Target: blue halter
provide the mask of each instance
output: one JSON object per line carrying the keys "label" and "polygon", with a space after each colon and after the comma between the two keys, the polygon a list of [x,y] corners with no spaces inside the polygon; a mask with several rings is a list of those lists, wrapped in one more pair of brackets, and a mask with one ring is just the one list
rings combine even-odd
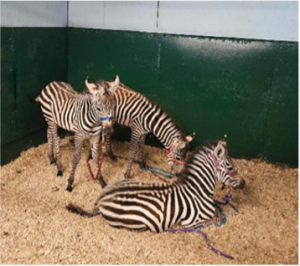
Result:
{"label": "blue halter", "polygon": [[100,121],[112,120],[112,117],[110,116],[106,116],[108,117],[100,117]]}

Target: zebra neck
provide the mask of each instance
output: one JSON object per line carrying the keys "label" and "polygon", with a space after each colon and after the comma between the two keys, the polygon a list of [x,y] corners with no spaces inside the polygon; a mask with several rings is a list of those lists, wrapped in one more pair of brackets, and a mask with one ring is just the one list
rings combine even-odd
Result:
{"label": "zebra neck", "polygon": [[154,125],[153,128],[153,133],[159,140],[164,146],[166,149],[170,149],[171,145],[175,142],[176,139],[181,138],[183,134],[182,133],[179,129],[178,127],[172,119],[170,117],[168,124],[158,130]]}
{"label": "zebra neck", "polygon": [[197,190],[200,195],[207,195],[208,197],[212,197],[216,184],[216,180],[215,176],[216,174],[214,165],[209,153],[206,151],[201,151],[202,154],[195,154],[193,159],[185,167],[184,172],[180,175],[179,179],[181,179],[183,186],[192,187]]}
{"label": "zebra neck", "polygon": [[91,126],[96,126],[100,124],[100,121],[97,112],[96,107],[90,97],[84,97],[77,99],[77,105],[76,112],[79,119],[78,120],[78,121],[82,121],[85,120]]}

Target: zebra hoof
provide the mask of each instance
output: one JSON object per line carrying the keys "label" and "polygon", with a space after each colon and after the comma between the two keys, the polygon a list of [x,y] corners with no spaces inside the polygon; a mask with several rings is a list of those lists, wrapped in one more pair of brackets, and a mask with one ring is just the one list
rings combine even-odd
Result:
{"label": "zebra hoof", "polygon": [[117,161],[119,159],[114,155],[109,154],[110,159],[113,161]]}
{"label": "zebra hoof", "polygon": [[126,179],[130,179],[130,174],[126,174],[125,172],[124,177]]}
{"label": "zebra hoof", "polygon": [[54,158],[50,160],[50,165],[57,163],[56,162],[56,160]]}
{"label": "zebra hoof", "polygon": [[106,182],[102,179],[99,179],[99,182],[102,188],[105,188],[107,186]]}
{"label": "zebra hoof", "polygon": [[57,176],[63,176],[63,174],[61,170],[60,169],[57,173]]}
{"label": "zebra hoof", "polygon": [[68,192],[72,192],[72,188],[69,184],[66,189]]}
{"label": "zebra hoof", "polygon": [[147,168],[146,165],[146,163],[144,162],[139,162],[140,169],[141,168]]}

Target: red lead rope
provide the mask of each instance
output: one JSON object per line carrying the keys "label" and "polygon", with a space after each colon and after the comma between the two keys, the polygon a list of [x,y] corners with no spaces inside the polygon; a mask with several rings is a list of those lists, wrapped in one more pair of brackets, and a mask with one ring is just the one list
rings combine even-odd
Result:
{"label": "red lead rope", "polygon": [[90,164],[89,163],[89,159],[90,159],[88,155],[86,162],[89,170],[89,172],[90,174],[92,179],[97,180],[100,172],[101,172],[102,163],[103,161],[104,155],[106,151],[106,145],[105,140],[102,140],[101,145],[101,154],[99,162],[98,169],[96,176],[93,175]]}

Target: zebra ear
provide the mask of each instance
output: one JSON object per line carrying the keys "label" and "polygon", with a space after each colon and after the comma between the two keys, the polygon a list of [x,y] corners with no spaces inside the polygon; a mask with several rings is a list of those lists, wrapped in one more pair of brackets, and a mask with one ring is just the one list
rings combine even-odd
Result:
{"label": "zebra ear", "polygon": [[90,82],[88,76],[85,81],[85,85],[87,89],[88,89],[91,94],[95,95],[98,91],[98,89],[96,85],[92,82]]}
{"label": "zebra ear", "polygon": [[119,86],[119,81],[120,83],[119,78],[119,76],[117,75],[114,82],[113,83],[111,88],[110,89],[111,92],[113,93],[117,90]]}
{"label": "zebra ear", "polygon": [[225,154],[225,147],[221,144],[217,143],[219,144],[215,147],[214,154],[215,156],[219,161],[222,160]]}
{"label": "zebra ear", "polygon": [[227,148],[227,135],[225,134],[223,138],[223,139],[218,142],[218,145],[221,145],[225,148]]}
{"label": "zebra ear", "polygon": [[195,132],[190,135],[186,136],[186,140],[187,142],[191,142],[194,138],[195,136]]}

